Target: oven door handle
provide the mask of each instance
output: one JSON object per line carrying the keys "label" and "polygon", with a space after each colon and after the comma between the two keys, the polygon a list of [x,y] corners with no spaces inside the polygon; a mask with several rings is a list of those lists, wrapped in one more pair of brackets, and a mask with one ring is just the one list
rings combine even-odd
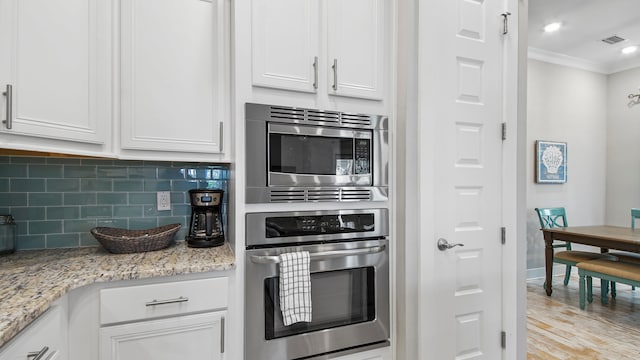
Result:
{"label": "oven door handle", "polygon": [[[329,251],[317,252],[313,252],[309,254],[310,260],[313,261],[322,260],[332,258],[378,253],[382,252],[386,249],[386,245],[379,245],[379,246],[351,249]],[[277,264],[281,262],[279,256],[258,255],[252,255],[250,258],[253,263],[260,264]]]}

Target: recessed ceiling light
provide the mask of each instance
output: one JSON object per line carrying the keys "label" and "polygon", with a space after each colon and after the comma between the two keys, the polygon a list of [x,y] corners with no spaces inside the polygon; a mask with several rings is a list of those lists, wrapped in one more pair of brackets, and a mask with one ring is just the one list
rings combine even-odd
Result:
{"label": "recessed ceiling light", "polygon": [[554,32],[560,29],[560,28],[562,24],[559,22],[555,22],[549,24],[544,27],[544,31],[547,32]]}
{"label": "recessed ceiling light", "polygon": [[638,50],[638,46],[630,46],[626,47],[621,50],[623,54],[630,54],[636,52]]}

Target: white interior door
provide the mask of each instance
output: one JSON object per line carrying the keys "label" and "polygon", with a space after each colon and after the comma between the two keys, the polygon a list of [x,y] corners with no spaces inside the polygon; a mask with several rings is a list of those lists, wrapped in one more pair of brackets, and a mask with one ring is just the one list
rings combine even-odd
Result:
{"label": "white interior door", "polygon": [[[501,125],[502,121],[503,46],[502,21],[503,3],[499,0],[453,0],[433,2],[427,7],[420,3],[419,40],[420,133],[421,199],[421,250],[420,347],[421,359],[500,359],[502,355],[500,338],[502,329],[501,294],[502,155]],[[464,244],[445,250],[438,250],[436,243],[441,238],[452,244]]]}

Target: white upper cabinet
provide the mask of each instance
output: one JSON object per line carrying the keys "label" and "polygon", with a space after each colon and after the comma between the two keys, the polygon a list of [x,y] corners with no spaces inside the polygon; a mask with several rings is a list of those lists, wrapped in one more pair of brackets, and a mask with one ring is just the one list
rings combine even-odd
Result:
{"label": "white upper cabinet", "polygon": [[252,37],[253,69],[252,76],[254,85],[306,92],[315,92],[318,86],[319,36],[319,4],[317,0],[252,0]]}
{"label": "white upper cabinet", "polygon": [[327,58],[331,69],[327,81],[330,85],[329,94],[381,100],[383,96],[382,87],[384,68],[384,23],[383,0],[325,0],[327,17]]}
{"label": "white upper cabinet", "polygon": [[378,100],[383,100],[385,28],[384,0],[252,0],[252,30],[252,80],[254,86]]}
{"label": "white upper cabinet", "polygon": [[[31,137],[40,138],[43,143],[48,139],[62,140],[67,144],[52,150],[61,150],[65,147],[72,152],[106,151],[110,135],[112,97],[111,93],[112,65],[111,56],[112,2],[103,0],[1,0],[0,5],[0,78],[0,87],[5,95],[0,98],[1,119],[0,130],[0,145],[31,143],[25,147],[37,150],[39,146],[37,141],[28,142]],[[87,145],[73,145],[78,143],[93,144],[93,149]]]}
{"label": "white upper cabinet", "polygon": [[120,145],[122,149],[163,151],[170,152],[219,154],[223,152],[223,125],[228,117],[228,107],[225,103],[228,71],[226,57],[228,53],[226,35],[224,0],[121,0],[121,51],[120,98],[121,114]]}

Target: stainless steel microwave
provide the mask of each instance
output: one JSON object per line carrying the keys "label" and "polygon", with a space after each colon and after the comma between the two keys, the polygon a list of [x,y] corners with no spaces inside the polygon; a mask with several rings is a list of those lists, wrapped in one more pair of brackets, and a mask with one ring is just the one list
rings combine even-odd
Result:
{"label": "stainless steel microwave", "polygon": [[246,203],[343,201],[375,201],[386,200],[388,195],[388,118],[383,116],[247,103],[246,108]]}

